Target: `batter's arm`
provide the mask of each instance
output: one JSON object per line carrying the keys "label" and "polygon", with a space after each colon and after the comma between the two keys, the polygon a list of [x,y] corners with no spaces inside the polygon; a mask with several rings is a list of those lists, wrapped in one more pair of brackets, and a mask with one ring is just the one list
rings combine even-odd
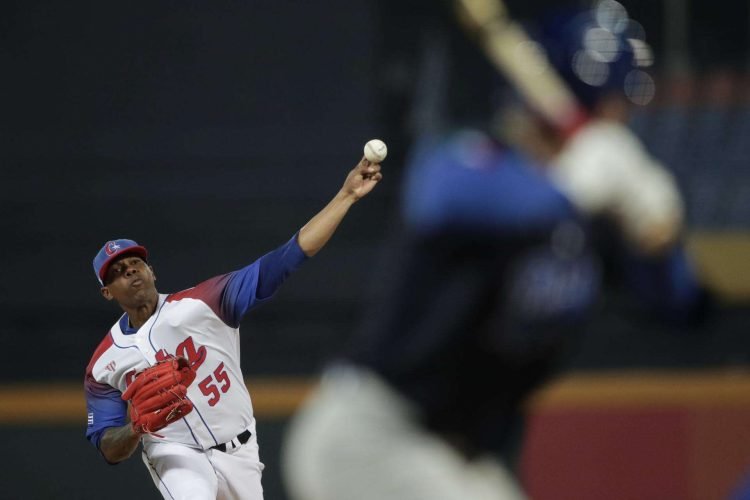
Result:
{"label": "batter's arm", "polygon": [[120,427],[113,427],[106,430],[102,436],[100,443],[100,450],[106,461],[112,464],[118,463],[130,457],[136,449],[140,440],[140,435],[134,432],[130,423]]}
{"label": "batter's arm", "polygon": [[298,237],[298,243],[306,256],[311,257],[319,252],[331,238],[338,226],[354,203],[369,193],[382,178],[379,164],[373,164],[363,158],[348,175],[342,187],[332,200],[300,230]]}

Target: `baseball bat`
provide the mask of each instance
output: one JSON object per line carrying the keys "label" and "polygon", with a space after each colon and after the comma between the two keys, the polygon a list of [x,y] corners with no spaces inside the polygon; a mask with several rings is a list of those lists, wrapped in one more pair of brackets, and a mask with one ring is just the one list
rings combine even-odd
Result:
{"label": "baseball bat", "polygon": [[551,125],[566,135],[573,133],[586,118],[585,112],[575,97],[548,61],[543,49],[531,39],[519,24],[511,19],[502,0],[456,0],[463,23],[478,36],[481,45],[486,55],[494,66],[507,77],[510,82],[522,95],[530,106],[543,116]]}

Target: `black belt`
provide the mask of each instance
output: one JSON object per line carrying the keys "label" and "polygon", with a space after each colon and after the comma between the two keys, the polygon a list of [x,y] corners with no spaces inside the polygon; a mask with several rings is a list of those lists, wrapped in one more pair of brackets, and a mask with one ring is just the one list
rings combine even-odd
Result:
{"label": "black belt", "polygon": [[[252,436],[252,432],[246,429],[245,431],[238,435],[234,438],[239,441],[241,445],[245,444],[250,438]],[[223,443],[218,445],[211,447],[211,449],[215,449],[226,453],[227,445],[228,443]],[[229,443],[233,444],[232,439]]]}

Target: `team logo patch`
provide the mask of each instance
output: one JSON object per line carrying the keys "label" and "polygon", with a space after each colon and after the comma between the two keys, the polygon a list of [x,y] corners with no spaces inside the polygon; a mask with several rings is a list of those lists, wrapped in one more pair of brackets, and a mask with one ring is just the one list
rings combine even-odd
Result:
{"label": "team logo patch", "polygon": [[105,252],[110,256],[117,252],[117,250],[121,249],[121,246],[115,241],[109,241],[105,246]]}

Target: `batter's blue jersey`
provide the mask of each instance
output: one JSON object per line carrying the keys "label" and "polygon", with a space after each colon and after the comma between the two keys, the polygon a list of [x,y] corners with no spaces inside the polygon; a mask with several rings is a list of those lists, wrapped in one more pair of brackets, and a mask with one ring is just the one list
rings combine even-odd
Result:
{"label": "batter's blue jersey", "polygon": [[[345,358],[373,370],[416,404],[421,418],[427,427],[452,438],[468,451],[501,450],[509,423],[514,419],[523,399],[556,370],[562,353],[579,332],[601,289],[600,259],[591,244],[588,223],[548,178],[542,166],[475,131],[465,131],[446,138],[424,141],[406,174],[403,205],[405,229],[396,242],[391,264],[381,276],[385,283],[382,306],[369,317]],[[667,271],[660,276],[668,281],[672,278]]]}

